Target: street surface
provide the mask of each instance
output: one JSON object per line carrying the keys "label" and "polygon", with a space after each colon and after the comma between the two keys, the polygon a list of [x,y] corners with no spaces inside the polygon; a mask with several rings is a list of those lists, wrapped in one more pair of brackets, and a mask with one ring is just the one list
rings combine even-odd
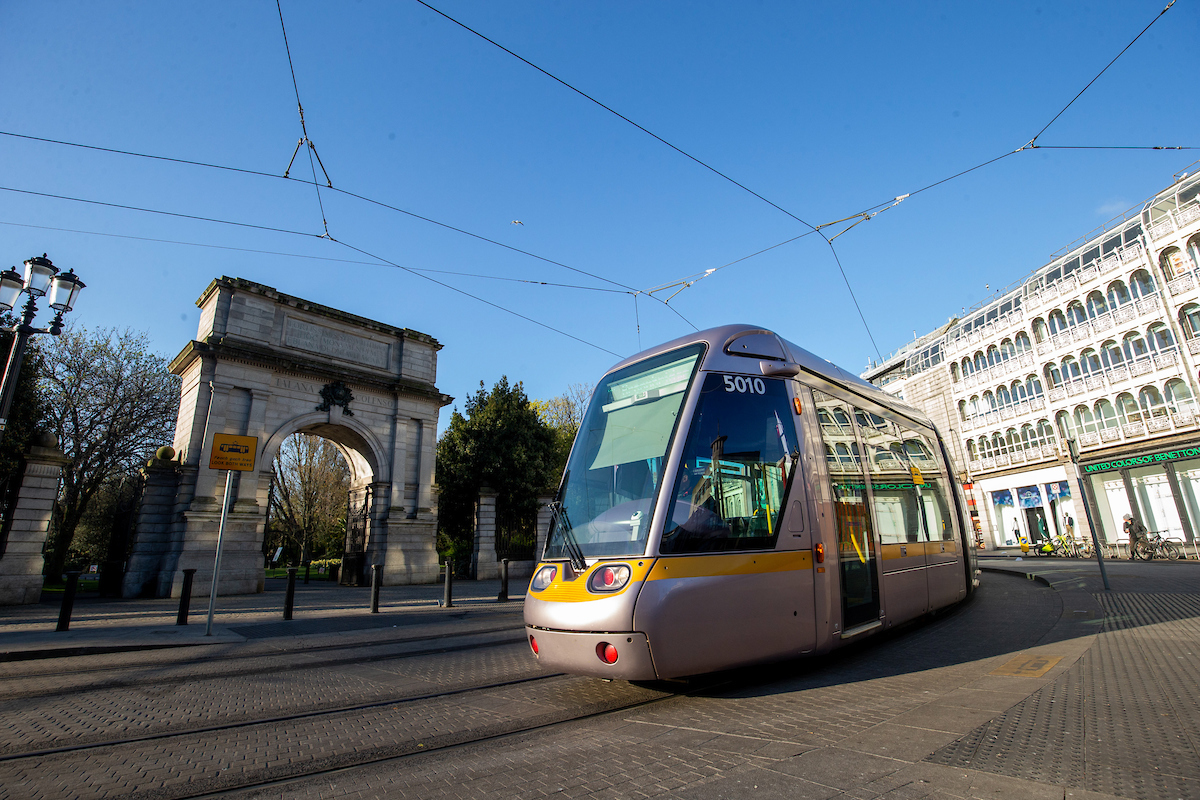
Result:
{"label": "street surface", "polygon": [[535,664],[522,633],[520,601],[496,604],[496,582],[457,583],[455,608],[437,608],[440,587],[384,587],[381,614],[369,615],[367,591],[319,584],[298,587],[295,620],[282,622],[282,582],[260,596],[219,599],[218,635],[205,639],[202,612],[185,629],[174,626],[174,602],[80,599],[69,633],[53,633],[56,605],[0,609],[0,797],[9,798],[321,797],[506,798],[515,797],[848,798],[1200,798],[1200,563],[1108,563],[1112,592],[1103,592],[1094,561],[984,558],[983,587],[973,602],[912,627],[827,657],[727,673],[676,684],[635,685],[547,673]]}

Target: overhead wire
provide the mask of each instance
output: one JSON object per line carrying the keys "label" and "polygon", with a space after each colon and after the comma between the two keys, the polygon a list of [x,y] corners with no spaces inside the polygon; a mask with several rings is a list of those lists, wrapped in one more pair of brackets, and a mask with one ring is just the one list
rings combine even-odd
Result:
{"label": "overhead wire", "polygon": [[[307,153],[313,177],[312,184],[315,190],[324,228],[325,234],[329,236],[329,229],[318,183],[313,158],[316,153],[316,148],[307,133],[303,107],[301,101],[293,61],[288,43],[286,29],[282,12],[281,0],[277,0],[277,7],[286,54],[294,88],[296,98],[302,137],[297,144],[297,152],[301,146],[307,145]],[[332,188],[332,183],[322,163],[322,169],[325,174],[327,184]],[[291,167],[289,162],[289,166],[283,177],[287,177]],[[296,154],[294,151],[292,158],[293,163]]]}

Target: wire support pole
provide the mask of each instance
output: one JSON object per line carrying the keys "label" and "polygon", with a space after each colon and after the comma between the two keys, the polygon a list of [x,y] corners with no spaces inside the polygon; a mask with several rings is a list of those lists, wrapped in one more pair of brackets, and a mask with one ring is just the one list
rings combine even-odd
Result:
{"label": "wire support pole", "polygon": [[233,470],[227,470],[227,476],[222,504],[222,511],[219,525],[214,562],[214,568],[210,593],[205,636],[212,636],[215,607],[221,564],[223,539],[225,533],[231,496]]}

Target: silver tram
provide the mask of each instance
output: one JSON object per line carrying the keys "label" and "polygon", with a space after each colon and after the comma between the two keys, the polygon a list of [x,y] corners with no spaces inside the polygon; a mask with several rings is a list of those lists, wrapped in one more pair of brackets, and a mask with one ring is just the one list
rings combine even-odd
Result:
{"label": "silver tram", "polygon": [[556,500],[546,546],[528,589],[523,614],[530,648],[543,666],[572,673],[634,681],[675,678],[811,654],[819,654],[963,600],[978,587],[976,559],[967,534],[966,506],[942,438],[922,412],[761,327],[731,325],[702,331],[639,353],[614,366],[599,383],[574,443]]}

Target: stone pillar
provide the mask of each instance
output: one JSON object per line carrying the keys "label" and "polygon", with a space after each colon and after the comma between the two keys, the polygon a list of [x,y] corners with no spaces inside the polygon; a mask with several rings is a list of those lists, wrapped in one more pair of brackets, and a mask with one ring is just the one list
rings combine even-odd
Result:
{"label": "stone pillar", "polygon": [[55,437],[50,434],[43,434],[36,438],[37,444],[25,455],[26,466],[15,507],[5,550],[0,560],[0,605],[30,604],[39,602],[43,583],[43,557],[42,553],[56,501],[61,469],[71,461],[58,449]]}
{"label": "stone pillar", "polygon": [[122,597],[155,596],[164,554],[169,551],[180,475],[179,464],[173,460],[175,454],[173,448],[163,446],[142,470],[144,485],[140,509],[137,517],[133,544],[126,568],[122,586]]}
{"label": "stone pillar", "polygon": [[497,562],[495,546],[496,538],[496,503],[497,493],[489,488],[481,487],[476,509],[476,520],[473,559],[473,572],[477,580],[499,578],[499,566]]}

